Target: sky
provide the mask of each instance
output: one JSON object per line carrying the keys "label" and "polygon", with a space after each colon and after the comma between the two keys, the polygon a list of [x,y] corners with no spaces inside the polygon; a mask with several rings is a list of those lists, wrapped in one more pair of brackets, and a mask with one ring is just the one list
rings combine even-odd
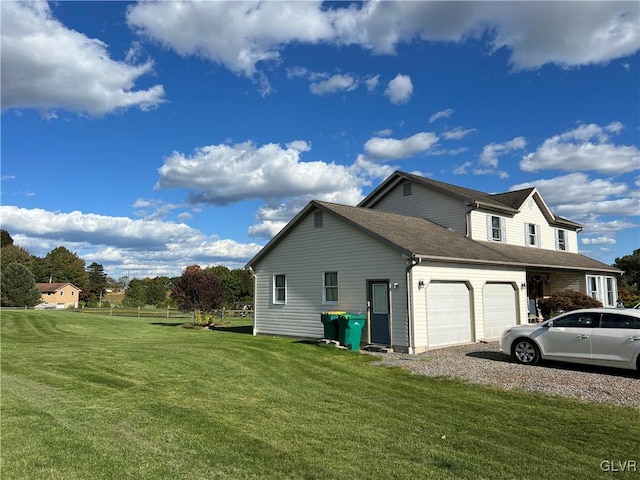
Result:
{"label": "sky", "polygon": [[19,246],[40,257],[62,245],[90,263],[100,263],[111,278],[177,276],[187,265],[241,267],[311,199],[355,205],[396,169],[492,194],[536,186],[554,214],[582,223],[579,252],[608,264],[640,247],[640,2],[235,2],[1,2],[1,223]]}

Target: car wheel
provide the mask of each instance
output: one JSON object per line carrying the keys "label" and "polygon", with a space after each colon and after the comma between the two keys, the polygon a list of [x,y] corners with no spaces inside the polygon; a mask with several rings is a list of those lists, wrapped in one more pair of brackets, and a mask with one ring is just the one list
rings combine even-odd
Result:
{"label": "car wheel", "polygon": [[513,356],[515,360],[519,363],[523,364],[532,365],[539,363],[540,359],[540,353],[539,349],[535,343],[530,340],[526,339],[520,339],[515,342],[513,349]]}

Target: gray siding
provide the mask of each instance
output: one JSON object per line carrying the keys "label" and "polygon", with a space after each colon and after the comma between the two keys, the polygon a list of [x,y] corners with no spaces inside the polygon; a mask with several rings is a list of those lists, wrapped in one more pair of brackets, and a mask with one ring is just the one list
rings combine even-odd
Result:
{"label": "gray siding", "polygon": [[[367,313],[367,280],[388,280],[392,284],[397,282],[399,287],[391,290],[392,304],[392,335],[393,343],[407,344],[406,270],[406,261],[398,251],[336,218],[328,212],[324,212],[322,228],[314,228],[313,209],[296,227],[290,230],[259,264],[254,266],[256,278],[254,334],[270,334],[320,339],[323,335],[323,326],[319,319],[322,311],[346,311]],[[328,271],[338,271],[339,302],[335,304],[322,304],[322,273]],[[273,278],[274,274],[285,274],[287,283],[287,299],[285,305],[273,304]],[[368,322],[363,333],[364,340],[368,340]]]}
{"label": "gray siding", "polygon": [[404,197],[403,186],[399,185],[375,205],[374,209],[392,213],[424,218],[464,235],[466,234],[466,214],[469,208],[463,202],[452,197],[413,183],[411,195]]}

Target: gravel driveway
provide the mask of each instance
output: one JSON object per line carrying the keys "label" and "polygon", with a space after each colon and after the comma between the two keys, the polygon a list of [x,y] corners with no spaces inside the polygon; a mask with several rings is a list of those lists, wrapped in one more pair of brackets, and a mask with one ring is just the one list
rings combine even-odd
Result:
{"label": "gravel driveway", "polygon": [[447,377],[461,379],[476,383],[497,386],[508,390],[519,389],[529,392],[542,392],[547,394],[578,398],[584,401],[610,403],[640,408],[640,377],[636,371],[569,364],[557,362],[543,362],[537,366],[527,366],[518,364],[509,357],[500,353],[498,342],[490,342],[443,348],[416,355],[411,355],[392,353],[371,353],[382,358],[376,365],[391,366],[400,366],[416,374],[437,377]]}

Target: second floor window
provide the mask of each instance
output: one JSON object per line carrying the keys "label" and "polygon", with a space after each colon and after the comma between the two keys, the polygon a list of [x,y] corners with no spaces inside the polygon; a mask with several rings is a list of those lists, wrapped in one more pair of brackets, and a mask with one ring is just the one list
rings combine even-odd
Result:
{"label": "second floor window", "polygon": [[565,251],[567,250],[567,246],[566,231],[564,230],[559,229],[557,230],[556,231],[556,249],[558,250]]}
{"label": "second floor window", "polygon": [[505,219],[501,217],[492,215],[487,215],[488,235],[488,240],[493,241],[506,243]]}
{"label": "second floor window", "polygon": [[526,233],[526,246],[540,247],[540,229],[538,225],[526,223],[525,225]]}

